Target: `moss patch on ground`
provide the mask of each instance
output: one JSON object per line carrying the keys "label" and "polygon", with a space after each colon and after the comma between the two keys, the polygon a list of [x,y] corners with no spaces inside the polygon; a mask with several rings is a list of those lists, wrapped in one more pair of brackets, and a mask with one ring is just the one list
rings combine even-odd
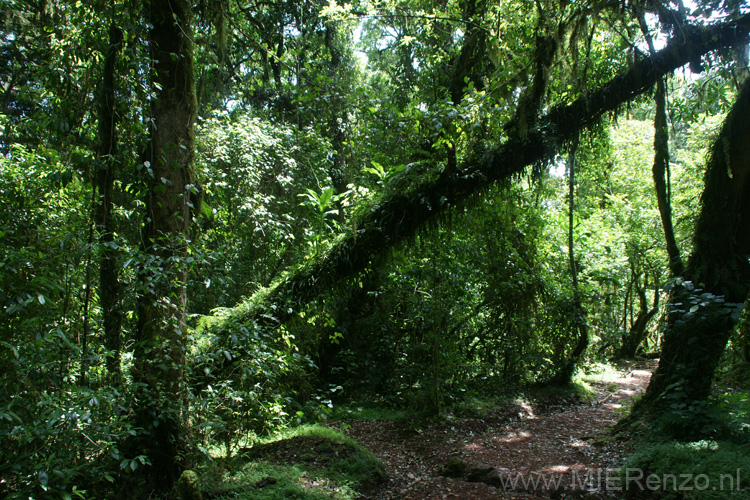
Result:
{"label": "moss patch on ground", "polygon": [[277,435],[251,447],[242,449],[227,467],[219,467],[212,481],[204,489],[204,499],[242,500],[279,499],[291,499],[310,500],[326,499],[349,500],[360,497],[362,493],[376,486],[385,479],[383,467],[373,454],[351,439],[331,428],[320,426],[304,426]]}

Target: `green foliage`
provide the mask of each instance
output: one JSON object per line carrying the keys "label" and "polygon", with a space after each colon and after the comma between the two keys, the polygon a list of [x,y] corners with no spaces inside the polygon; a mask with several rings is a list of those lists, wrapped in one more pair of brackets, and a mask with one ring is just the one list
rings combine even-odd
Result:
{"label": "green foliage", "polygon": [[581,369],[577,375],[580,380],[587,383],[605,383],[624,376],[624,372],[620,367],[607,363],[591,363]]}
{"label": "green foliage", "polygon": [[[193,311],[206,313],[212,308],[231,306],[260,286],[267,286],[280,270],[301,258],[307,250],[296,243],[304,239],[312,244],[329,235],[328,224],[335,212],[334,205],[342,197],[331,190],[325,199],[316,198],[320,183],[328,182],[329,144],[310,129],[299,131],[244,114],[217,113],[200,125],[197,139],[198,161],[197,167],[204,193],[203,216],[199,221],[201,243],[198,248],[206,262],[194,268],[192,279],[197,284],[192,298]],[[325,201],[324,206],[314,205],[309,213],[301,208],[299,198],[303,197],[309,203]]]}
{"label": "green foliage", "polygon": [[406,411],[392,408],[372,406],[372,407],[357,406],[354,402],[347,405],[339,405],[335,407],[332,418],[336,420],[401,420],[406,418],[412,414]]}
{"label": "green foliage", "polygon": [[[561,161],[535,166],[530,180],[522,176],[489,188],[469,200],[443,198],[438,190],[480,175],[462,168],[487,157],[511,135],[532,131],[538,112],[586,95],[640,58],[633,14],[615,2],[449,2],[390,0],[376,4],[319,5],[311,2],[196,2],[193,32],[199,121],[193,158],[198,176],[173,183],[194,198],[190,236],[143,242],[151,194],[167,192],[166,180],[149,192],[155,165],[146,144],[159,130],[152,112],[162,90],[149,79],[153,68],[149,3],[91,2],[6,2],[0,49],[0,199],[0,446],[4,450],[0,494],[11,498],[132,496],[149,461],[135,443],[142,435],[135,405],[149,398],[135,364],[165,374],[188,373],[188,385],[153,401],[152,427],[183,410],[160,414],[169,396],[189,395],[187,449],[236,451],[240,446],[289,424],[341,416],[433,415],[448,407],[472,414],[501,389],[550,380],[573,348],[572,328],[585,319],[594,338],[588,356],[599,359],[615,353],[643,309],[652,309],[666,282],[658,216],[650,187],[651,127],[646,99],[628,108],[636,118],[581,138],[575,235],[586,318],[574,317],[564,232],[566,203]],[[706,59],[711,71],[686,83],[672,79],[673,198],[679,245],[688,248],[701,186],[704,142],[733,96],[734,67],[728,51]],[[114,150],[102,152],[98,111],[109,24],[124,38],[115,63]],[[187,358],[168,342],[142,343],[151,305],[173,317],[199,314]],[[236,477],[251,482],[279,472],[278,490],[252,487],[242,495],[321,496],[303,485],[314,475],[307,469],[255,464]],[[102,248],[93,212],[102,194],[94,188],[104,162],[113,165],[112,239]],[[433,223],[417,233],[408,213],[390,212],[377,220],[399,236],[379,232],[377,242],[360,223],[391,201],[422,199],[419,218]],[[114,255],[122,329],[109,340],[101,261],[104,254]],[[327,472],[345,497],[355,495],[347,483],[371,462],[359,455]],[[746,400],[724,395],[729,418],[720,432],[746,433]],[[676,401],[669,418],[710,411]],[[182,320],[166,320],[156,336],[183,330]],[[330,269],[324,264],[337,248],[357,248],[341,257]],[[658,347],[655,315],[644,347]],[[744,352],[742,336],[732,342],[735,358]],[[122,371],[108,372],[107,360],[116,359]],[[696,296],[690,310],[715,297]],[[391,245],[405,233],[411,238],[402,246]],[[312,296],[319,282],[327,283],[323,294]],[[251,309],[258,324],[243,319]],[[141,300],[158,289],[151,303]],[[710,6],[696,5],[695,16]]]}
{"label": "green foliage", "polygon": [[361,445],[354,440],[335,428],[322,425],[312,424],[307,424],[281,430],[262,440],[263,444],[298,437],[310,437],[319,438],[337,443],[343,444],[361,451],[366,451]]}
{"label": "green foliage", "polygon": [[374,161],[372,163],[372,167],[366,167],[361,170],[364,172],[374,175],[379,185],[384,186],[397,174],[405,169],[406,165],[400,165],[390,168],[386,171],[382,165]]}
{"label": "green foliage", "polygon": [[81,316],[87,283],[85,271],[87,258],[96,251],[87,240],[87,219],[90,191],[82,179],[82,172],[66,167],[57,153],[41,148],[31,149],[15,144],[8,155],[0,159],[0,192],[5,203],[0,219],[2,258],[0,265],[0,299],[3,307],[0,343],[3,352],[0,373],[0,447],[3,451],[3,463],[0,471],[4,479],[1,489],[5,498],[25,498],[38,495],[60,498],[92,496],[142,465],[146,458],[129,456],[120,451],[122,441],[137,432],[127,418],[129,410],[128,396],[114,387],[77,387],[83,355],[96,374],[102,352],[98,349],[83,352],[77,338],[87,318]]}
{"label": "green foliage", "polygon": [[[750,457],[745,446],[725,441],[672,442],[674,441],[644,447],[628,459],[623,468],[621,482],[626,498],[661,498],[670,499],[687,498],[699,500],[707,499],[748,499],[750,495],[744,486],[750,479]],[[651,474],[654,479],[649,487],[647,480]]]}
{"label": "green foliage", "polygon": [[299,402],[306,400],[312,389],[309,378],[314,366],[310,359],[300,354],[294,343],[294,338],[290,334],[273,335],[257,327],[228,322],[224,326],[226,334],[220,337],[208,331],[196,331],[193,351],[190,355],[191,377],[193,396],[191,403],[195,416],[193,426],[205,450],[213,442],[223,443],[227,455],[231,455],[232,448],[257,436],[265,435],[290,423],[292,411],[298,408]]}
{"label": "green foliage", "polygon": [[[481,390],[493,381],[508,383],[532,382],[554,364],[552,345],[567,341],[567,337],[551,330],[558,317],[546,316],[551,309],[540,309],[539,304],[548,304],[549,290],[544,287],[545,270],[531,242],[541,229],[539,215],[533,204],[534,191],[514,187],[498,191],[493,204],[475,208],[471,214],[456,214],[448,227],[418,237],[415,245],[394,252],[389,265],[355,281],[347,293],[337,293],[333,327],[342,335],[336,346],[326,348],[335,356],[328,380],[345,388],[337,397],[345,402],[348,394],[366,394],[376,402],[403,405],[432,414],[459,396],[457,390]],[[365,345],[371,355],[363,358],[357,354]],[[368,378],[359,380],[351,373],[368,373]]]}
{"label": "green foliage", "polygon": [[12,361],[13,373],[19,377],[16,387],[4,391],[3,406],[0,410],[0,447],[3,451],[3,463],[0,472],[4,479],[0,492],[7,499],[23,499],[31,497],[60,498],[91,498],[107,494],[130,479],[131,475],[149,462],[146,456],[130,455],[122,451],[125,441],[137,435],[138,431],[129,420],[130,398],[117,390],[103,387],[93,389],[70,386],[64,392],[49,384],[49,378],[38,380],[38,367],[29,363],[58,341],[53,338],[46,338],[37,343],[22,347]]}
{"label": "green foliage", "polygon": [[[320,500],[334,498],[340,500],[348,500],[356,498],[358,494],[345,485],[341,486],[321,477],[310,475],[300,467],[292,465],[277,465],[249,463],[241,469],[236,471],[227,473],[224,480],[228,485],[244,485],[236,491],[222,493],[230,488],[222,488],[223,483],[219,482],[215,489],[221,494],[216,497],[223,500],[282,500],[286,499],[311,500]],[[271,477],[276,480],[273,484],[261,487],[252,487]]]}
{"label": "green foliage", "polygon": [[728,390],[715,398],[712,402],[719,408],[724,427],[724,435],[730,435],[738,442],[750,442],[750,398],[746,392],[733,390]]}
{"label": "green foliage", "polygon": [[56,152],[41,148],[34,150],[16,144],[9,155],[0,159],[0,192],[5,202],[3,211],[0,215],[0,232],[3,258],[0,264],[0,302],[3,306],[2,330],[6,341],[14,343],[43,335],[51,328],[60,328],[68,334],[80,324],[73,313],[83,296],[79,292],[84,278],[81,268],[91,248],[86,246],[86,202],[90,194],[79,173],[63,164]]}
{"label": "green foliage", "polygon": [[306,258],[313,258],[319,255],[327,246],[332,236],[340,226],[336,218],[341,215],[339,207],[351,193],[347,192],[335,194],[335,187],[326,187],[320,193],[310,188],[297,196],[302,200],[299,204],[307,209],[310,217],[310,227],[305,233],[305,238],[310,248]]}

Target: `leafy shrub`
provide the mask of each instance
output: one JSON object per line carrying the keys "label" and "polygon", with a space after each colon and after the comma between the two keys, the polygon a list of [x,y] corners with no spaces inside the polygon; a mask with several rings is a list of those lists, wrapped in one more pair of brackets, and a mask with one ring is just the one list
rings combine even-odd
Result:
{"label": "leafy shrub", "polygon": [[47,372],[47,366],[57,367],[56,363],[42,364],[34,366],[27,363],[28,359],[41,359],[43,350],[58,343],[55,337],[48,337],[38,343],[30,343],[17,349],[18,356],[11,357],[17,382],[3,384],[5,395],[0,412],[0,447],[3,459],[0,465],[0,497],[11,499],[42,498],[87,498],[103,496],[112,491],[115,484],[148,462],[144,456],[128,456],[119,449],[117,445],[139,431],[129,422],[130,414],[128,396],[115,389],[107,387],[88,388],[55,383],[55,376],[39,377],[39,372]]}
{"label": "leafy shrub", "polygon": [[728,433],[734,440],[738,440],[746,443],[750,441],[750,395],[744,392],[727,392],[718,397],[716,403],[722,411],[723,419]]}
{"label": "leafy shrub", "polygon": [[264,435],[288,424],[293,409],[310,395],[309,374],[315,368],[310,359],[299,354],[291,338],[283,333],[271,334],[256,326],[245,325],[228,320],[218,332],[210,329],[198,332],[192,356],[192,378],[194,427],[205,445],[214,439],[225,445],[227,454],[231,454],[231,449],[243,439]]}
{"label": "leafy shrub", "polygon": [[330,143],[312,130],[286,126],[242,114],[234,116],[218,111],[198,125],[196,140],[196,166],[204,196],[202,217],[197,222],[196,246],[209,258],[192,269],[192,279],[201,284],[191,288],[190,304],[193,311],[204,314],[214,307],[232,306],[259,287],[268,285],[280,271],[301,259],[307,249],[296,242],[320,237],[315,218],[308,220],[306,209],[300,205],[300,195],[318,192],[320,183],[329,184],[328,172],[331,167]]}

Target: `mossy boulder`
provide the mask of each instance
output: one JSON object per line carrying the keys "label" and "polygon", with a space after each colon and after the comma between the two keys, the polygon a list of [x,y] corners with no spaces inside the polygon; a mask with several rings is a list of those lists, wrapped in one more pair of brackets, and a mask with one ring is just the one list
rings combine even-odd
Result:
{"label": "mossy boulder", "polygon": [[490,465],[482,462],[475,462],[469,467],[467,479],[470,482],[484,482],[490,472],[495,469]]}
{"label": "mossy boulder", "polygon": [[177,490],[181,500],[202,500],[202,495],[201,490],[200,479],[197,473],[191,470],[184,470],[177,482]]}

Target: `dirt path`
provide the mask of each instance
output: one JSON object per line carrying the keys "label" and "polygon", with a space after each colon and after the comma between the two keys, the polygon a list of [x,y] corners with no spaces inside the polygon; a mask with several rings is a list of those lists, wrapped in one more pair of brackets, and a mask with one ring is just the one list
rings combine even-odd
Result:
{"label": "dirt path", "polygon": [[[363,500],[512,499],[617,498],[616,494],[607,488],[607,471],[621,465],[625,453],[622,444],[616,442],[602,443],[603,431],[618,420],[621,414],[618,410],[624,402],[645,389],[655,364],[650,362],[631,366],[625,376],[595,384],[597,395],[593,402],[542,408],[526,404],[512,405],[493,415],[480,419],[457,419],[419,432],[406,430],[402,423],[390,421],[353,421],[346,432],[376,454],[385,466],[389,480]],[[459,460],[475,470],[456,474],[455,478],[443,477],[440,470],[451,460],[457,464]],[[616,486],[615,478],[610,478],[609,486]]]}

